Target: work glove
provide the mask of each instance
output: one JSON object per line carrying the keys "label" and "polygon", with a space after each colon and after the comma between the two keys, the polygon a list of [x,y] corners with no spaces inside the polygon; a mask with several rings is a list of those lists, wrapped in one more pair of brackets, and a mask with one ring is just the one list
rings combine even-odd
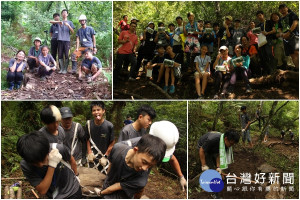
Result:
{"label": "work glove", "polygon": [[203,172],[209,169],[210,168],[206,165],[204,165],[203,164],[202,169]]}
{"label": "work glove", "polygon": [[92,153],[89,153],[88,156],[88,160],[89,162],[93,162],[95,157],[96,156]]}
{"label": "work glove", "polygon": [[94,188],[94,190],[98,196],[103,196],[101,194],[101,190],[98,188]]}
{"label": "work glove", "polygon": [[49,154],[48,162],[48,166],[50,166],[54,168],[56,168],[58,164],[62,159],[62,155],[59,153],[58,149],[53,149]]}
{"label": "work glove", "polygon": [[108,159],[107,158],[103,156],[100,160],[100,164],[104,167],[107,165],[108,161]]}
{"label": "work glove", "polygon": [[221,168],[217,168],[216,171],[218,171],[222,176],[222,169]]}
{"label": "work glove", "polygon": [[180,179],[180,184],[182,188],[182,191],[185,191],[185,189],[187,186],[187,182],[185,178],[184,177],[183,175]]}

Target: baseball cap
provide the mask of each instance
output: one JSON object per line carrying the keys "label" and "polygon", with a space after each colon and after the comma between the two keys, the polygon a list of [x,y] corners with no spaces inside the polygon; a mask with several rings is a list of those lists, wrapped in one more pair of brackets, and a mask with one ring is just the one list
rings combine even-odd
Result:
{"label": "baseball cap", "polygon": [[73,115],[70,108],[68,107],[62,107],[60,110],[62,118],[64,119],[65,118],[73,117]]}

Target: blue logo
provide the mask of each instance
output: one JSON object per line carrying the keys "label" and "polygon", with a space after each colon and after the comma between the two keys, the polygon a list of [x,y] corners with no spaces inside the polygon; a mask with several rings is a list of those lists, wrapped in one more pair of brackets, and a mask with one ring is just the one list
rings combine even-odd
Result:
{"label": "blue logo", "polygon": [[205,171],[201,174],[201,175],[199,179],[200,187],[201,185],[202,189],[208,192],[220,192],[222,191],[224,187],[224,183],[220,174],[216,170],[212,170],[210,169]]}

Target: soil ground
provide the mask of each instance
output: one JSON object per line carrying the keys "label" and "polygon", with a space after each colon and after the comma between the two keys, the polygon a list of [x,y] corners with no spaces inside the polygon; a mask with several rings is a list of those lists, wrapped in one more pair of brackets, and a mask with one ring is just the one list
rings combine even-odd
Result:
{"label": "soil ground", "polygon": [[[250,79],[252,91],[250,94],[245,93],[246,89],[246,85],[239,79],[234,90],[234,95],[230,97],[228,96],[224,97],[227,99],[298,99],[299,95],[299,88],[285,87],[278,83],[262,84],[256,84],[256,80]],[[166,99],[170,98],[166,94],[149,84],[149,79],[145,77],[144,73],[139,80],[131,81],[127,81],[127,72],[123,71],[123,75],[118,84],[114,84],[114,99]],[[175,93],[170,95],[172,99],[197,99],[197,93],[196,93],[193,73],[185,73],[182,78],[180,85],[175,84]],[[204,99],[213,99],[215,94],[213,82],[211,78],[207,86],[205,95]],[[160,84],[158,84],[154,81],[151,81],[161,88],[163,88],[164,84],[163,78]]]}
{"label": "soil ground", "polygon": [[4,90],[1,91],[2,100],[21,100],[38,99],[42,100],[47,99],[56,99],[60,100],[65,99],[79,100],[94,99],[112,99],[111,85],[108,83],[108,79],[102,74],[98,78],[98,80],[88,84],[85,78],[83,78],[83,81],[79,81],[76,76],[69,73],[67,74],[58,74],[56,71],[44,81],[41,81],[40,78],[33,74],[29,73],[25,73],[24,83],[25,81],[27,86],[23,85],[21,89],[12,91]]}
{"label": "soil ground", "polygon": [[[262,152],[255,153],[253,150],[247,147],[241,147],[240,145],[234,147],[234,163],[229,166],[228,170],[223,172],[230,172],[230,174],[234,173],[238,176],[240,176],[240,173],[251,173],[252,177],[251,179],[254,180],[254,174],[258,172],[257,168],[261,165],[266,162],[262,155]],[[257,191],[259,185],[255,184],[247,185],[248,191],[241,191],[242,186],[246,186],[244,184],[240,184],[240,180],[237,180],[237,185],[228,185],[225,180],[224,188],[222,192],[220,192],[220,197],[226,199],[264,199],[267,193],[264,186],[262,192]],[[261,143],[266,147],[270,148],[277,154],[285,157],[289,159],[293,163],[297,162],[299,158],[299,144],[288,140],[282,143],[281,142],[280,138],[272,137],[266,142]],[[212,199],[211,193],[206,192],[199,188],[189,188],[189,199]],[[291,194],[294,192],[288,192],[288,190],[286,195],[291,198],[298,198],[300,194]],[[240,191],[235,191],[233,188],[232,192],[227,191],[227,186],[231,186],[234,188],[240,187]],[[255,145],[258,141],[258,137],[253,137],[252,140]],[[256,187],[255,191],[250,191],[250,186]],[[278,170],[277,172],[282,174],[283,171]],[[190,177],[188,178],[194,178],[195,174]]]}

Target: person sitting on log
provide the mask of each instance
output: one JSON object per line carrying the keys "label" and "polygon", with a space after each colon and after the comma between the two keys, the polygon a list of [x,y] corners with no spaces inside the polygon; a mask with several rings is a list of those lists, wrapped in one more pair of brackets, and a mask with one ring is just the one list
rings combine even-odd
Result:
{"label": "person sitting on log", "polygon": [[25,69],[26,65],[26,60],[25,53],[23,50],[19,50],[16,54],[16,57],[11,59],[9,63],[9,67],[7,75],[7,81],[9,85],[9,90],[13,90],[15,85],[17,90],[18,89],[19,89],[23,80],[23,70]]}

